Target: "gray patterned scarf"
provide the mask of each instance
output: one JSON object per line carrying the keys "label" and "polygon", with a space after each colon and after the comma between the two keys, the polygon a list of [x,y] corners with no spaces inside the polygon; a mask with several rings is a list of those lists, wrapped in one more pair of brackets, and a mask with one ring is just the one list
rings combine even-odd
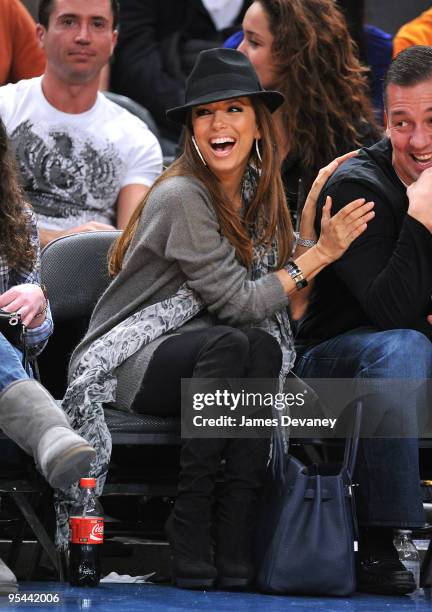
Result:
{"label": "gray patterned scarf", "polygon": [[[142,347],[164,334],[178,329],[204,309],[205,305],[196,293],[185,284],[172,297],[147,307],[130,316],[91,344],[71,375],[71,381],[61,405],[69,417],[72,425],[96,450],[96,457],[89,474],[97,479],[96,495],[101,495],[108,470],[112,446],[111,437],[104,418],[103,404],[114,402],[117,383],[115,369]],[[285,308],[254,327],[260,327],[275,337],[280,344],[283,355],[283,363],[280,378],[281,386],[294,362],[295,357],[294,344],[288,314]],[[56,546],[62,550],[67,549],[69,536],[68,518],[71,507],[77,502],[79,494],[79,482],[66,489],[56,491],[55,504],[57,519]],[[251,276],[251,280],[256,280],[277,268],[277,246],[275,242],[268,250],[261,246],[255,246]],[[251,200],[256,186],[256,173],[250,167],[244,177],[242,194],[245,208]],[[253,242],[257,240],[254,228],[249,228]]]}

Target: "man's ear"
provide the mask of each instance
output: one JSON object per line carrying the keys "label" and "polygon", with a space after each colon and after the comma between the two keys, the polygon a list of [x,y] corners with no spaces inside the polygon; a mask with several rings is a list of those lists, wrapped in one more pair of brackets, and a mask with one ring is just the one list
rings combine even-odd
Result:
{"label": "man's ear", "polygon": [[384,110],[384,118],[385,132],[388,137],[390,136],[390,130],[388,122],[388,116],[386,110]]}
{"label": "man's ear", "polygon": [[118,40],[118,31],[116,28],[112,33],[111,53],[112,56]]}
{"label": "man's ear", "polygon": [[36,28],[35,33],[36,31],[36,37],[41,48],[44,48],[44,41],[46,29],[44,26],[39,23],[37,25],[36,23]]}

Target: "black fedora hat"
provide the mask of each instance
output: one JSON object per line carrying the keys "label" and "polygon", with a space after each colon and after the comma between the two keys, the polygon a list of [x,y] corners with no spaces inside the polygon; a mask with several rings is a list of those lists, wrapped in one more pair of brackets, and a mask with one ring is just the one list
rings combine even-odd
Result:
{"label": "black fedora hat", "polygon": [[202,51],[199,55],[191,72],[186,82],[185,97],[185,104],[168,110],[166,114],[168,118],[178,123],[185,123],[189,110],[194,106],[234,98],[245,96],[261,99],[271,112],[277,109],[284,101],[284,97],[280,92],[263,90],[255,70],[247,57],[237,50],[222,48],[217,48]]}

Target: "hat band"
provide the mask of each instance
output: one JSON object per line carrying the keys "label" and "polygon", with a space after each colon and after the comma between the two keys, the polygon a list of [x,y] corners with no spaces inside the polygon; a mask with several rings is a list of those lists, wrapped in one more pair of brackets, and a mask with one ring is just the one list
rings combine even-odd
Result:
{"label": "hat band", "polygon": [[220,74],[204,77],[189,87],[187,93],[187,98],[186,105],[197,98],[201,98],[210,97],[214,95],[218,96],[225,91],[238,91],[243,96],[252,95],[263,91],[258,82],[242,75],[232,75],[234,83],[232,87],[230,85],[230,80],[227,75]]}

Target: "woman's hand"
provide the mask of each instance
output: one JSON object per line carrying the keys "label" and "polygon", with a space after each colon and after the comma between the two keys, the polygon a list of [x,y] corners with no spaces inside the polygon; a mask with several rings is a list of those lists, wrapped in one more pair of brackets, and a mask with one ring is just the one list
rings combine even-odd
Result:
{"label": "woman's hand", "polygon": [[291,312],[296,319],[303,314],[311,287],[311,280],[328,265],[342,256],[352,242],[366,230],[368,222],[374,217],[374,202],[366,202],[364,198],[357,199],[348,204],[331,218],[331,211],[332,199],[328,196],[322,212],[321,227],[321,233],[317,244],[300,255],[293,260],[309,283],[308,287],[303,288],[299,292],[295,281],[285,267],[275,273],[281,283],[284,290],[291,300]]}
{"label": "woman's hand", "polygon": [[353,201],[340,210],[337,214],[331,217],[331,209],[332,201],[328,195],[322,213],[320,237],[315,248],[318,250],[326,266],[341,257],[353,241],[365,231],[367,227],[367,223],[373,218],[375,214],[373,210],[374,202],[367,202],[362,198]]}
{"label": "woman's hand", "polygon": [[9,313],[16,312],[20,314],[22,323],[28,327],[34,327],[41,324],[45,318],[46,304],[46,300],[43,292],[40,286],[35,284],[22,284],[12,287],[7,291],[0,295],[0,308]]}
{"label": "woman's hand", "polygon": [[316,212],[316,204],[320,193],[326,182],[338,167],[345,161],[357,155],[358,150],[355,150],[348,153],[335,159],[329,164],[320,170],[309,192],[304,205],[301,218],[300,231],[301,238],[311,239],[316,240],[316,233],[314,228],[314,224]]}

